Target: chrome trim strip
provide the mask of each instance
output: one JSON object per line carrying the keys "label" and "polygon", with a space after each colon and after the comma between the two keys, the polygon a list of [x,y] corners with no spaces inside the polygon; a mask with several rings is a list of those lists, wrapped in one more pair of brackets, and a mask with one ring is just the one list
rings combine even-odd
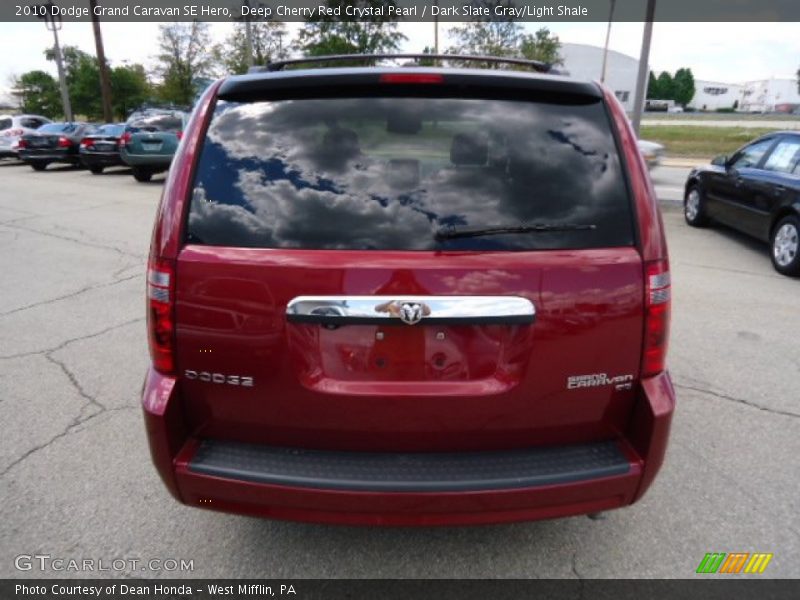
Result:
{"label": "chrome trim strip", "polygon": [[535,321],[535,307],[530,300],[517,296],[433,296],[415,295],[377,296],[299,296],[290,301],[286,308],[287,321],[295,323],[315,323],[329,325],[362,324],[380,324],[384,325],[405,324],[412,325],[420,322],[424,324],[453,324],[457,325],[490,324],[529,324]]}

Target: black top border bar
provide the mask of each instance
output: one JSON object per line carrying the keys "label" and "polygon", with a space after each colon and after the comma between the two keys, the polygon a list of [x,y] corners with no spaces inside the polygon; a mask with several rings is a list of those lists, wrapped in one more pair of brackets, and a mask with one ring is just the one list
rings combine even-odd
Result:
{"label": "black top border bar", "polygon": [[[31,22],[46,18],[64,22],[77,21],[87,22],[95,18],[105,21],[127,22],[206,21],[228,22],[245,20],[297,22],[310,21],[375,21],[438,22],[447,23],[465,21],[564,22],[604,22],[608,20],[611,3],[607,0],[378,0],[374,2],[343,2],[323,0],[97,0],[96,13],[85,0],[6,0],[0,3],[0,22]],[[678,22],[800,22],[800,2],[793,0],[656,0],[655,21]],[[615,0],[613,22],[644,22],[648,0]]]}

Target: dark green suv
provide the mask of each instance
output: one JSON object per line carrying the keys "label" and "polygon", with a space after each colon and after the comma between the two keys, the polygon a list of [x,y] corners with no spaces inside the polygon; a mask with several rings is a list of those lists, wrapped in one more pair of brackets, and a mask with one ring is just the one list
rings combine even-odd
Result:
{"label": "dark green suv", "polygon": [[168,170],[179,144],[187,118],[187,113],[177,110],[158,109],[132,115],[126,125],[126,129],[119,142],[121,159],[130,166],[134,177],[137,181],[148,182],[154,174]]}

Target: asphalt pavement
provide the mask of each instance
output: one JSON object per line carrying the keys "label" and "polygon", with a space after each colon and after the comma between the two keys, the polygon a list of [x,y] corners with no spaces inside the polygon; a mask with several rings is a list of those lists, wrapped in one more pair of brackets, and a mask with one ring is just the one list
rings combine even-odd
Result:
{"label": "asphalt pavement", "polygon": [[[767,552],[775,555],[762,577],[800,576],[800,357],[798,347],[800,282],[774,273],[765,247],[721,227],[701,230],[684,226],[679,205],[686,169],[658,169],[652,174],[663,205],[671,256],[674,296],[670,366],[679,397],[665,467],[644,499],[634,506],[602,515],[498,526],[382,529],[301,524],[227,515],[179,505],[169,496],[151,465],[139,405],[139,393],[148,360],[144,319],[144,269],[153,216],[161,188],[161,175],[149,184],[136,183],[125,170],[95,176],[85,171],[53,167],[39,174],[24,166],[0,164],[0,410],[3,432],[0,438],[0,577],[42,577],[108,575],[222,577],[583,577],[692,577],[706,552]],[[128,561],[122,571],[86,572],[44,570],[16,557],[39,554],[69,560]],[[192,570],[164,571],[170,559],[192,561]]]}

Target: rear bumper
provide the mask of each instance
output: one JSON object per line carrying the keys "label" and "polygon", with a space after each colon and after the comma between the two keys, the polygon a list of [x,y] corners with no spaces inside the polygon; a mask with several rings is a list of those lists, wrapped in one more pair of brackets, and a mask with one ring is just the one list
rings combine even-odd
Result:
{"label": "rear bumper", "polygon": [[80,152],[80,160],[86,167],[99,166],[111,166],[124,165],[119,153],[117,152]]}
{"label": "rear bumper", "polygon": [[663,461],[674,404],[674,391],[666,373],[642,384],[629,434],[619,440],[558,448],[534,448],[510,452],[439,455],[387,455],[278,449],[194,438],[185,429],[175,380],[150,370],[143,391],[144,415],[153,461],[169,491],[182,503],[199,507],[279,519],[348,524],[396,525],[441,525],[493,523],[551,518],[608,510],[633,503],[645,493]]}
{"label": "rear bumper", "polygon": [[72,164],[79,164],[80,160],[79,155],[66,150],[62,151],[52,150],[42,151],[20,150],[18,154],[19,158],[24,161],[29,163],[34,162],[60,162]]}
{"label": "rear bumper", "polygon": [[168,169],[173,159],[173,155],[143,154],[133,154],[122,151],[121,158],[124,163],[133,167],[145,167],[164,170]]}

